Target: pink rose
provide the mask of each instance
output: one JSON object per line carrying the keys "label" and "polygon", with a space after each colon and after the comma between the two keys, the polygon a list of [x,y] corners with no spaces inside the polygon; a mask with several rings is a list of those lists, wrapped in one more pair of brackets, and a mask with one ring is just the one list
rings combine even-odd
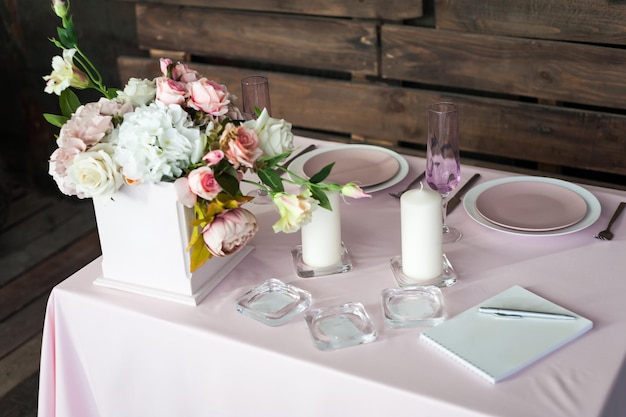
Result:
{"label": "pink rose", "polygon": [[185,83],[188,83],[199,80],[201,77],[197,71],[191,69],[186,65],[179,62],[172,69],[172,79]]}
{"label": "pink rose", "polygon": [[229,162],[237,169],[241,166],[249,168],[253,167],[255,161],[262,156],[263,152],[258,145],[258,137],[255,131],[242,125],[236,126],[232,123],[228,123],[225,127],[220,140],[220,144]]}
{"label": "pink rose", "polygon": [[191,69],[186,65],[179,62],[178,61],[175,65],[172,60],[168,58],[160,58],[160,68],[162,73],[164,77],[168,77],[176,81],[179,81],[183,83],[186,83],[198,80],[200,76],[197,71]]}
{"label": "pink rose", "polygon": [[246,209],[241,208],[237,208],[220,214],[209,224],[202,231],[205,244],[210,253],[218,257],[222,257],[236,253],[238,251],[247,244],[250,239],[254,236],[258,229],[257,221],[254,215]]}
{"label": "pink rose", "polygon": [[209,166],[203,166],[195,169],[188,174],[188,185],[191,192],[206,200],[213,200],[222,189],[215,179],[213,171]]}
{"label": "pink rose", "polygon": [[187,84],[190,97],[188,105],[196,110],[200,110],[214,116],[224,116],[229,110],[229,103],[230,105],[229,95],[225,87],[205,78],[202,78],[196,81],[193,81]]}
{"label": "pink rose", "polygon": [[173,104],[182,105],[186,99],[187,91],[184,84],[165,77],[160,77],[156,79],[156,98],[160,101],[167,105]]}
{"label": "pink rose", "polygon": [[201,159],[209,165],[215,165],[219,163],[224,157],[225,155],[223,151],[219,150],[214,150],[209,152]]}

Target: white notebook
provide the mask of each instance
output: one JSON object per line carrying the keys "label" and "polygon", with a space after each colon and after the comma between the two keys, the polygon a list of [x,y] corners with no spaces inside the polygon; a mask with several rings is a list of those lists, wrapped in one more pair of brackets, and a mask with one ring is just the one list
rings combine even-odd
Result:
{"label": "white notebook", "polygon": [[[447,320],[435,327],[426,330],[420,335],[421,340],[439,349],[487,380],[495,383],[513,374],[576,338],[591,329],[593,324],[590,320],[563,308],[517,285]],[[576,320],[563,320],[539,318],[510,318],[481,313],[477,310],[481,306],[496,307],[564,314],[575,316]]]}

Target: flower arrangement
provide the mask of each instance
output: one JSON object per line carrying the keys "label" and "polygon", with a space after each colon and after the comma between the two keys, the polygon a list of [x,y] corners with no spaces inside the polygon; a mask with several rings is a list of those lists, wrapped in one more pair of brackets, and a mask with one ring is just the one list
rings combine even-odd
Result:
{"label": "flower arrangement", "polygon": [[[52,8],[63,24],[57,30],[59,37],[50,39],[63,53],[52,58],[52,74],[43,77],[46,82],[45,92],[59,95],[61,115],[44,114],[45,120],[61,129],[56,140],[58,147],[50,157],[49,172],[62,193],[80,198],[115,198],[115,192],[124,186],[137,186],[143,183],[174,182],[179,200],[183,205],[194,208],[193,232],[189,244],[192,272],[213,256],[226,256],[234,253],[246,245],[259,228],[255,216],[242,206],[253,198],[242,194],[241,182],[252,183],[269,193],[281,218],[272,226],[275,232],[295,232],[310,220],[312,211],[318,207],[331,209],[326,192],[337,191],[346,196],[355,198],[370,197],[354,183],[341,185],[324,182],[334,165],[330,164],[308,179],[297,176],[280,165],[294,150],[291,123],[271,117],[265,109],[257,109],[258,119],[245,121],[227,87],[205,77],[185,64],[161,58],[160,63],[161,75],[152,80],[131,78],[122,90],[106,87],[99,72],[78,46],[68,0],[52,0]],[[94,89],[103,95],[100,99],[83,105],[73,90]],[[284,183],[295,184],[300,191],[296,194],[286,192]],[[244,175],[249,172],[257,174],[259,181],[247,180]]]}

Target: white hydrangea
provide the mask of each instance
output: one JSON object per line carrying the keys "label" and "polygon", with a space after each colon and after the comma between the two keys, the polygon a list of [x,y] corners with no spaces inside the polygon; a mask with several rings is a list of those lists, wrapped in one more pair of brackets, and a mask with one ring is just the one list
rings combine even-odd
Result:
{"label": "white hydrangea", "polygon": [[200,161],[206,140],[205,136],[193,124],[187,113],[178,105],[167,106],[157,101],[149,105],[137,107],[135,111],[124,115],[124,121],[111,135],[109,140],[116,146],[114,158],[115,162],[123,167],[123,174],[129,182],[158,182],[164,179],[173,179],[181,176],[185,167]]}

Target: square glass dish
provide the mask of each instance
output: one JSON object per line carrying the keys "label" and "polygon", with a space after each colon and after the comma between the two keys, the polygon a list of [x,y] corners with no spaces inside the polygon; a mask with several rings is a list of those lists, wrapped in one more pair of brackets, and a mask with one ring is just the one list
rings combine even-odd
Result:
{"label": "square glass dish", "polygon": [[283,282],[275,278],[271,278],[260,285],[252,289],[246,293],[237,300],[237,311],[245,315],[270,326],[278,326],[283,324],[290,320],[295,316],[309,308],[312,302],[312,297],[309,292]]}
{"label": "square glass dish", "polygon": [[363,305],[357,302],[352,302],[337,306],[310,310],[305,313],[305,319],[315,346],[319,349],[325,351],[338,349],[361,344],[373,342],[377,336],[376,330]]}
{"label": "square glass dish", "polygon": [[381,300],[385,324],[392,328],[423,327],[438,325],[446,319],[447,315],[441,290],[437,287],[432,285],[426,286],[411,286],[399,288],[390,288],[386,289],[381,292]]}

